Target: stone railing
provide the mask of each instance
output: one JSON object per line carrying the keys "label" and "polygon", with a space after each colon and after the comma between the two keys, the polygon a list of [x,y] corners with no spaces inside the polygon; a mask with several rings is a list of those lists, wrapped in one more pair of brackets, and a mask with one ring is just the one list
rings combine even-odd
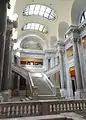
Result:
{"label": "stone railing", "polygon": [[5,118],[16,117],[31,116],[47,115],[58,114],[58,113],[67,112],[79,112],[85,110],[86,110],[86,100],[70,100],[72,101],[64,100],[66,101],[62,100],[57,101],[59,100],[41,100],[39,101],[34,101],[24,102],[20,102],[12,103],[14,102],[8,103],[0,103],[0,118]]}

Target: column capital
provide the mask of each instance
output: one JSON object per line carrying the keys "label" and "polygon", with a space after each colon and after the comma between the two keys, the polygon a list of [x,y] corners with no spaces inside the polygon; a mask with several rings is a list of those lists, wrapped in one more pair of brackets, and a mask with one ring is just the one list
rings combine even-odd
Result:
{"label": "column capital", "polygon": [[81,39],[79,38],[74,38],[71,40],[75,43],[81,44]]}
{"label": "column capital", "polygon": [[59,49],[59,53],[63,55],[65,52],[65,50],[63,49]]}

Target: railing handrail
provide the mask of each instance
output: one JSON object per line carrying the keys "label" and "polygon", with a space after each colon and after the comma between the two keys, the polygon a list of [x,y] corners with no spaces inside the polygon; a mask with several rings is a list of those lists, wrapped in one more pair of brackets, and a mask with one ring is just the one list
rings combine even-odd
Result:
{"label": "railing handrail", "polygon": [[34,87],[34,84],[32,79],[31,76],[30,72],[28,72],[30,79],[32,87]]}
{"label": "railing handrail", "polygon": [[51,103],[57,102],[61,103],[66,102],[66,103],[70,102],[74,103],[75,102],[79,103],[82,102],[86,102],[86,99],[81,99],[73,100],[75,99],[71,100],[67,100],[63,99],[64,100],[60,99],[57,99],[59,100],[53,99],[55,100],[51,99],[53,100],[38,100],[24,101],[18,101],[12,102],[14,101],[10,102],[9,101],[7,102],[1,102],[0,105],[4,105],[7,104],[5,105],[10,104],[19,104],[23,103],[21,104],[29,103],[27,104],[32,103],[30,104],[35,103],[50,103],[53,102]]}
{"label": "railing handrail", "polygon": [[52,84],[52,83],[44,73],[42,73],[44,77],[45,77],[52,88],[55,86]]}

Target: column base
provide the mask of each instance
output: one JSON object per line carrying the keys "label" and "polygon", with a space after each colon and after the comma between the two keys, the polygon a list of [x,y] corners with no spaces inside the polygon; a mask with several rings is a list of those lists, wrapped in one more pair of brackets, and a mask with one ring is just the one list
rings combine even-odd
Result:
{"label": "column base", "polygon": [[67,90],[65,89],[60,89],[60,91],[61,97],[66,98],[67,98]]}
{"label": "column base", "polygon": [[83,91],[81,90],[77,90],[75,93],[75,99],[81,99],[82,97]]}
{"label": "column base", "polygon": [[8,102],[10,100],[11,96],[11,90],[7,90],[2,92],[3,100],[4,102]]}

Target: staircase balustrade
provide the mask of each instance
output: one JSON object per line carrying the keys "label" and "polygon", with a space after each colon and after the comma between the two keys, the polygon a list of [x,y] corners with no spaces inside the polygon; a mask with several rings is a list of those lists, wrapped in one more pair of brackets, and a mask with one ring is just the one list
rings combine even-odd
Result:
{"label": "staircase balustrade", "polygon": [[38,100],[40,101],[36,101],[22,102],[17,102],[0,103],[0,118],[11,118],[16,117],[31,116],[36,116],[45,115],[49,115],[61,113],[66,112],[79,112],[84,110],[85,112],[86,108],[86,100]]}

